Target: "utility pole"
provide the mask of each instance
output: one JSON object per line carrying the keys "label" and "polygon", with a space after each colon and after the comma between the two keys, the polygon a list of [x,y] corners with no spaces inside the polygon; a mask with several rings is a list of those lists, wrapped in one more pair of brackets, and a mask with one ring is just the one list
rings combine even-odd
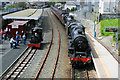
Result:
{"label": "utility pole", "polygon": [[96,37],[96,20],[94,23],[94,37]]}
{"label": "utility pole", "polygon": [[110,11],[111,8],[111,0],[110,0],[109,5],[109,13],[111,10]]}

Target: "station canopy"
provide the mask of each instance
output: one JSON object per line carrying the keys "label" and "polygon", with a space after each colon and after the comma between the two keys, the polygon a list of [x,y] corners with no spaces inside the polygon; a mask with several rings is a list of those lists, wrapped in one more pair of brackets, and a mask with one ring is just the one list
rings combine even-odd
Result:
{"label": "station canopy", "polygon": [[27,20],[37,20],[41,17],[42,13],[42,9],[27,9],[25,10],[24,10],[16,12],[3,16],[3,19],[21,19],[24,20],[22,19]]}

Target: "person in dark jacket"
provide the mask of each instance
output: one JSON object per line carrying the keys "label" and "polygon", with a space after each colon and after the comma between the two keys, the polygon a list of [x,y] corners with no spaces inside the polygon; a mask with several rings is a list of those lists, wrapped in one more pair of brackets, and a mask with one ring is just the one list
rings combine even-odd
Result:
{"label": "person in dark jacket", "polygon": [[26,44],[26,38],[25,34],[22,36],[24,45]]}

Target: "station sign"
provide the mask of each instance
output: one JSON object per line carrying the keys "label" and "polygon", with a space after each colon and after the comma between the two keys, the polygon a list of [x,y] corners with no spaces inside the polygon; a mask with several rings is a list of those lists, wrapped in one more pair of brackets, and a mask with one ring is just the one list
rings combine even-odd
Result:
{"label": "station sign", "polygon": [[12,28],[19,28],[18,25],[12,25]]}
{"label": "station sign", "polygon": [[117,32],[118,31],[118,27],[105,27],[105,31],[108,32]]}

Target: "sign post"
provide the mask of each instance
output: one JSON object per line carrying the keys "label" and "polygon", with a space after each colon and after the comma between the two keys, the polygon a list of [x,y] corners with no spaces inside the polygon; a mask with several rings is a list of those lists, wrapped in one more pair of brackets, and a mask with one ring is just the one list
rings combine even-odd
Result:
{"label": "sign post", "polygon": [[119,28],[117,27],[105,27],[105,31],[108,32],[116,32],[117,33],[116,42],[116,48],[114,49],[117,49],[118,40]]}

